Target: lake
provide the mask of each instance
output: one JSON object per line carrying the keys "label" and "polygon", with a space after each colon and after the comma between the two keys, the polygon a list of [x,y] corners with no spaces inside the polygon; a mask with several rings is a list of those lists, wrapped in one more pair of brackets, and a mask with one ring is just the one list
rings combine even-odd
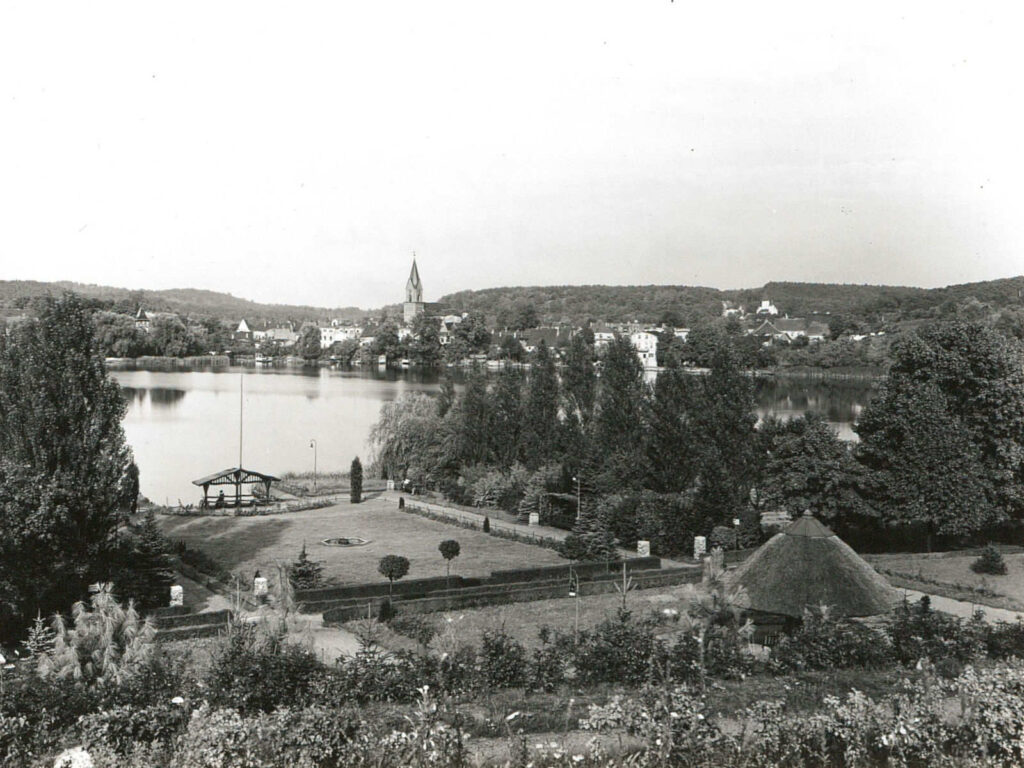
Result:
{"label": "lake", "polygon": [[[244,402],[243,465],[251,469],[272,474],[313,470],[314,452],[309,443],[315,439],[318,468],[322,471],[346,471],[355,455],[369,461],[368,437],[382,404],[412,392],[437,393],[437,372],[370,370],[230,368],[218,371],[163,372],[132,370],[111,371],[122,386],[129,406],[123,427],[140,469],[141,492],[156,503],[171,504],[197,502],[200,493],[191,480],[239,464],[239,384]],[[863,381],[826,381],[782,377],[757,379],[757,406],[759,415],[772,414],[787,418],[812,410],[823,413],[844,440],[857,439],[850,427],[870,397],[870,383]]]}

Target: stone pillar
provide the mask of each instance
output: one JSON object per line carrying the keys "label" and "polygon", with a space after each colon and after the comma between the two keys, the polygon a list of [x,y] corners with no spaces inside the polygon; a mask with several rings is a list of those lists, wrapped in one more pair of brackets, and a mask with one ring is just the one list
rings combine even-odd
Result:
{"label": "stone pillar", "polygon": [[539,526],[539,513],[535,512],[531,512],[529,515],[529,526]]}
{"label": "stone pillar", "polygon": [[638,556],[642,557],[646,557],[650,556],[650,542],[645,540],[637,540],[637,552]]}
{"label": "stone pillar", "polygon": [[179,607],[183,606],[183,587],[179,585],[172,585],[170,588],[170,606],[175,607]]}
{"label": "stone pillar", "polygon": [[253,584],[253,593],[255,597],[265,598],[268,594],[268,580],[264,577],[255,577]]}
{"label": "stone pillar", "polygon": [[706,537],[702,536],[695,536],[694,541],[694,559],[699,560],[707,552],[707,546]]}

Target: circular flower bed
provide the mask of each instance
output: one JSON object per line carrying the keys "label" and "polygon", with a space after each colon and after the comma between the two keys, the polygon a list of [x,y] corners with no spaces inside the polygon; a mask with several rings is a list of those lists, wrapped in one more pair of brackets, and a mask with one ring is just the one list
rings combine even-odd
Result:
{"label": "circular flower bed", "polygon": [[334,537],[332,538],[324,539],[321,543],[327,546],[352,547],[365,545],[371,542],[370,541],[359,537]]}

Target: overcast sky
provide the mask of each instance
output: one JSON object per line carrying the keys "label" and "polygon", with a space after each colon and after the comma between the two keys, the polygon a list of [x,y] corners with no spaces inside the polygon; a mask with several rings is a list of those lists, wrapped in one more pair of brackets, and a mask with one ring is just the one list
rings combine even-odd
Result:
{"label": "overcast sky", "polygon": [[1024,68],[1019,19],[983,4],[749,4],[656,0],[514,3],[387,2],[383,3],[5,3],[0,30],[0,279],[72,280],[137,288],[206,287],[265,302],[374,307],[401,300],[412,252],[416,251],[428,301],[460,289],[535,284],[681,284],[752,288],[770,280],[940,285],[1024,274],[1024,159],[1020,77]]}

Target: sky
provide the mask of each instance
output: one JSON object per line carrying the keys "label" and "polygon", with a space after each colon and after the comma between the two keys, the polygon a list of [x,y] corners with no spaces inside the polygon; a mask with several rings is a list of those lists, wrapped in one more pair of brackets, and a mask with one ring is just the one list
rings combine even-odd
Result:
{"label": "sky", "polygon": [[68,280],[134,288],[205,288],[264,302],[371,308],[400,301],[414,251],[429,302],[452,291],[509,285],[681,284],[741,289],[779,280],[936,286],[1024,274],[1024,151],[1019,79],[1024,59],[1014,5],[957,3],[753,4],[658,0],[500,3],[390,0],[386,3],[8,3],[0,27],[0,279]]}

